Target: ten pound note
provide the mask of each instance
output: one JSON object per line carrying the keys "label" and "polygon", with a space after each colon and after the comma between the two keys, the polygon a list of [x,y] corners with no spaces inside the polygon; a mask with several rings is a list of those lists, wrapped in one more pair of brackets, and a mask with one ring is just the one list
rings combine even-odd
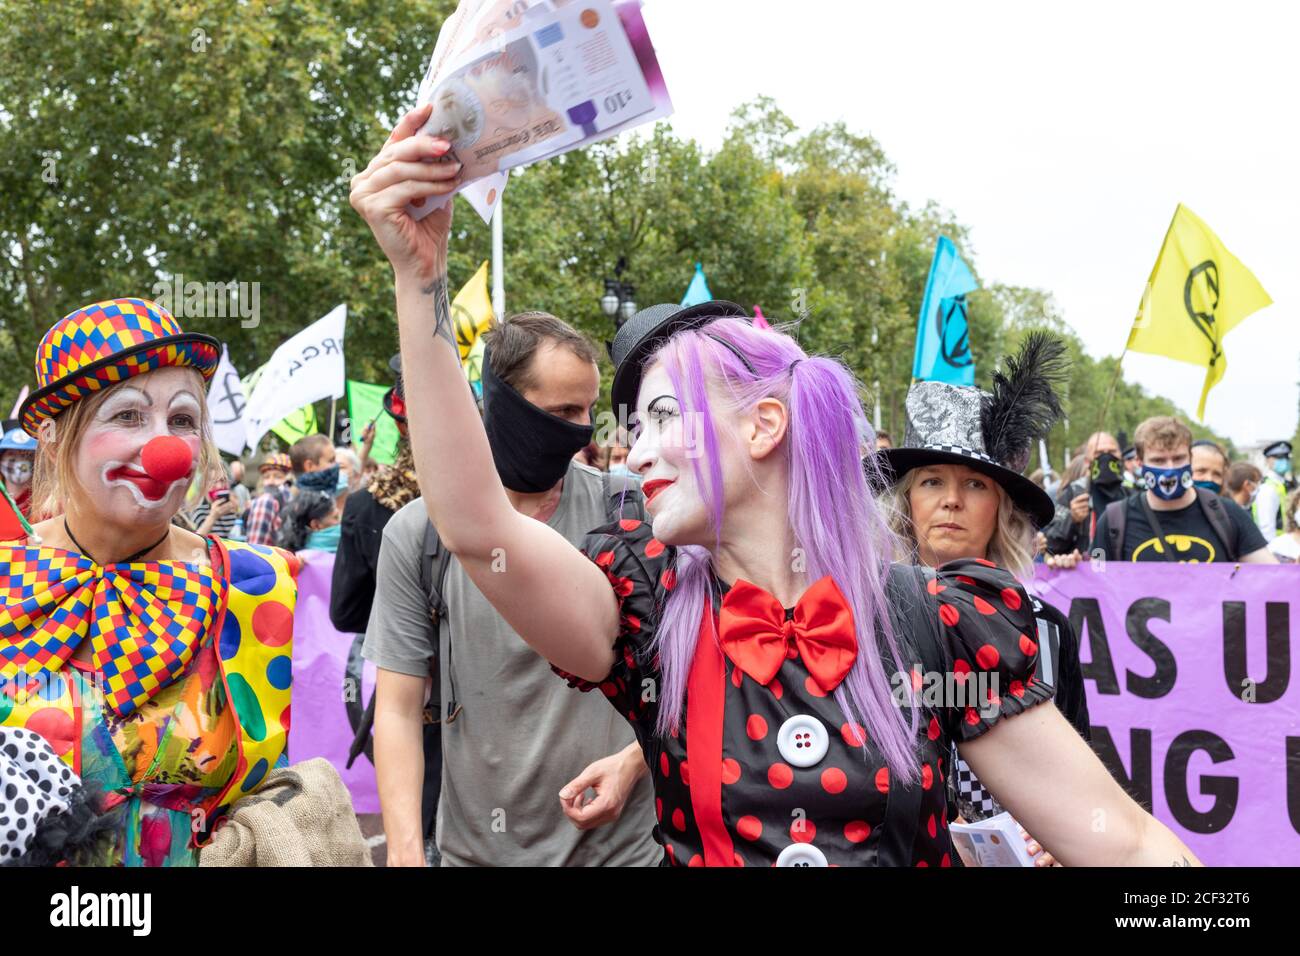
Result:
{"label": "ten pound note", "polygon": [[[567,152],[669,114],[672,107],[637,2],[602,0],[464,0],[444,25],[419,94],[419,106],[432,101],[434,110],[420,133],[447,138],[452,148],[443,160],[463,163],[460,188],[486,221],[492,215],[510,169]],[[451,195],[423,200],[407,208],[417,220],[451,199]]]}

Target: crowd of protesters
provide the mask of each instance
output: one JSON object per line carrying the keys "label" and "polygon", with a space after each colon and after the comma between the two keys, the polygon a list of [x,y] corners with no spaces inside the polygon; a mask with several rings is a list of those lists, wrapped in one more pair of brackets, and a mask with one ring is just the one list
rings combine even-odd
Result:
{"label": "crowd of protesters", "polygon": [[[448,192],[457,173],[444,141],[416,134],[427,113],[404,117],[386,148],[353,183],[352,201],[395,270],[400,354],[384,405],[401,435],[393,466],[375,465],[373,422],[357,449],[311,433],[281,451],[223,464],[212,444],[203,388],[216,368],[220,345],[144,299],[109,300],[81,308],[52,327],[37,361],[38,387],[0,443],[0,472],[9,505],[34,520],[0,543],[6,593],[30,612],[0,647],[23,681],[39,668],[104,666],[105,648],[126,647],[143,662],[108,687],[110,711],[70,707],[60,719],[89,751],[120,758],[62,767],[48,738],[49,711],[25,704],[0,716],[0,772],[17,775],[17,753],[44,771],[22,787],[57,786],[61,803],[6,795],[0,809],[28,832],[0,832],[0,859],[189,866],[248,795],[281,779],[288,728],[295,574],[314,552],[334,553],[330,618],[339,631],[358,634],[378,676],[354,750],[371,738],[389,865],[962,865],[948,827],[1012,812],[1036,865],[1189,865],[1193,852],[1129,796],[1092,751],[1078,639],[1067,615],[1024,590],[1038,560],[1066,570],[1086,561],[1294,563],[1300,551],[1300,501],[1285,440],[1263,447],[1261,464],[1237,461],[1169,415],[1139,422],[1130,448],[1108,431],[1088,436],[1064,475],[1026,474],[1032,451],[1060,418],[1066,348],[1050,333],[1033,332],[1001,364],[990,391],[919,381],[907,393],[902,437],[871,428],[851,372],[726,301],[646,307],[622,324],[610,348],[618,429],[611,442],[594,442],[601,379],[596,346],[557,316],[532,310],[496,322],[487,332],[480,401],[463,377],[446,297],[450,205],[414,224],[406,210],[413,198]],[[116,574],[134,575],[180,623],[130,609],[66,623],[91,605],[81,592]],[[960,676],[962,689],[925,697],[922,674]],[[139,739],[179,738],[144,762]],[[86,825],[65,839],[73,812]]]}

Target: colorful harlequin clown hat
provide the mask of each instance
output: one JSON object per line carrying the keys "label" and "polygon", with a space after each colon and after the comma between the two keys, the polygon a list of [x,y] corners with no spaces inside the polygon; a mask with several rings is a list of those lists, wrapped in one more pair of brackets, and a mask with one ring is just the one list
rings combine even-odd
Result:
{"label": "colorful harlequin clown hat", "polygon": [[259,472],[263,472],[267,470],[279,470],[287,474],[292,473],[292,463],[289,455],[281,452],[275,452],[267,455],[263,461],[259,466]]}
{"label": "colorful harlequin clown hat", "polygon": [[170,313],[152,301],[136,298],[105,300],[74,310],[52,326],[38,345],[35,364],[37,388],[24,403],[19,414],[23,430],[35,437],[43,420],[52,419],[85,396],[136,375],[166,366],[196,368],[207,382],[214,373],[220,357],[220,342],[207,335],[185,332]]}

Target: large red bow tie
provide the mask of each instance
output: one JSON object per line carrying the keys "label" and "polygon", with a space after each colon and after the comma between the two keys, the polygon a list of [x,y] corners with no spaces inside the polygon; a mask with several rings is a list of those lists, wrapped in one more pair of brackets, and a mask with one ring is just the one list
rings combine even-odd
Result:
{"label": "large red bow tie", "polygon": [[786,620],[784,608],[770,593],[744,580],[738,580],[723,598],[719,621],[720,639],[723,650],[742,671],[763,685],[770,683],[787,657],[800,656],[811,676],[825,692],[829,692],[839,685],[854,663],[858,649],[852,611],[839,588],[829,575],[810,586],[796,605],[791,620]]}

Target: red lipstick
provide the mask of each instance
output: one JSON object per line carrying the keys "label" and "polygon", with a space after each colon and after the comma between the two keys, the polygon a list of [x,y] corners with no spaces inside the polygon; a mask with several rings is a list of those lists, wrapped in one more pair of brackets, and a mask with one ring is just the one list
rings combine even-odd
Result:
{"label": "red lipstick", "polygon": [[647,504],[665,488],[675,482],[663,479],[653,479],[643,483],[642,490]]}

